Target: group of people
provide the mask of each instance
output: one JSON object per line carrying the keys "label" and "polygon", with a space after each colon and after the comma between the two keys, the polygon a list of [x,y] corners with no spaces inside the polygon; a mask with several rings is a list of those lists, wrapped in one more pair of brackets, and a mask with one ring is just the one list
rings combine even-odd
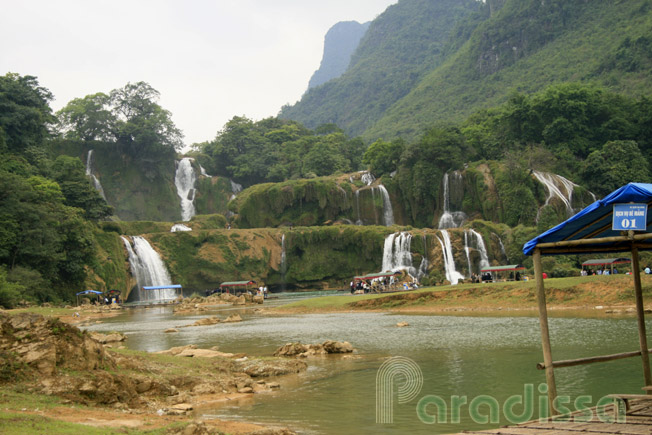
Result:
{"label": "group of people", "polygon": [[409,282],[403,282],[402,284],[393,276],[388,277],[376,278],[368,280],[361,280],[357,279],[350,282],[350,290],[351,294],[363,294],[372,292],[379,293],[385,291],[402,289],[405,290],[415,289],[419,287],[416,280]]}
{"label": "group of people", "polygon": [[268,296],[268,287],[266,286],[260,286],[257,290],[257,294],[258,296],[262,295],[266,300]]}

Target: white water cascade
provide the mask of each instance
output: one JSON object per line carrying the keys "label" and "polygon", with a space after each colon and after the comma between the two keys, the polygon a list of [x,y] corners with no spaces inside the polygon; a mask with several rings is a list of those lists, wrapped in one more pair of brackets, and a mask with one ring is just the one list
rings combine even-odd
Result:
{"label": "white water cascade", "polygon": [[[548,193],[548,195],[544,207],[550,203],[554,198],[560,199],[566,209],[567,217],[572,216],[575,212],[572,206],[572,198],[574,187],[577,187],[577,185],[560,175],[533,170],[533,175],[540,183],[544,185]],[[541,207],[539,211],[540,212],[543,207]]]}
{"label": "white water cascade", "polygon": [[429,266],[428,257],[427,238],[425,234],[423,234],[422,238],[424,250],[424,256],[423,256],[420,264],[418,270],[418,279],[420,279],[424,276],[427,275],[427,270]]}
{"label": "white water cascade", "polygon": [[[459,228],[467,218],[467,215],[461,211],[450,211],[450,199],[449,178],[449,174],[445,172],[443,180],[443,213],[439,220],[438,227],[440,229]],[[453,171],[452,174],[456,181],[457,182],[461,182],[462,176],[458,171]]]}
{"label": "white water cascade", "polygon": [[365,172],[361,174],[360,180],[368,186],[370,186],[376,179],[373,174],[372,174],[369,172]]}
{"label": "white water cascade", "polygon": [[285,274],[286,276],[287,268],[286,246],[285,239],[285,234],[283,234],[281,241],[281,256],[280,263],[281,285],[281,290],[285,292],[286,283]]}
{"label": "white water cascade", "polygon": [[182,158],[177,164],[177,168],[175,176],[175,184],[180,201],[181,209],[181,220],[188,221],[195,215],[195,209],[194,205],[195,189],[194,187],[197,177],[191,163],[195,160],[191,158]]}
{"label": "white water cascade", "polygon": [[442,238],[437,237],[442,249],[444,260],[446,278],[452,285],[456,285],[459,281],[464,279],[464,276],[455,269],[455,264],[452,250],[452,246],[448,232],[444,229],[440,230]]}
{"label": "white water cascade", "polygon": [[183,232],[192,231],[192,228],[189,227],[183,224],[174,224],[171,228],[170,232]]}
{"label": "white water cascade", "polygon": [[232,195],[230,199],[235,199],[238,194],[243,190],[243,186],[239,184],[234,182],[233,180],[229,180],[231,185],[232,191]]}
{"label": "white water cascade", "polygon": [[[172,284],[170,276],[164,263],[158,254],[144,238],[140,236],[132,236],[133,246],[127,237],[121,236],[128,253],[131,272],[138,282],[137,296],[140,301],[144,300],[141,290],[143,286],[159,286]],[[170,300],[176,297],[174,289],[166,289],[161,291],[160,295],[156,294],[162,300]]]}
{"label": "white water cascade", "polygon": [[[480,260],[478,274],[482,268],[486,268],[490,266],[487,250],[482,235],[472,229],[464,231],[465,243],[465,251],[467,259],[469,278],[473,273],[470,255],[471,249],[477,250],[480,256]],[[473,239],[470,244],[470,239]]]}
{"label": "white water cascade", "polygon": [[92,149],[88,151],[86,165],[86,175],[90,177],[94,187],[98,192],[105,201],[106,197],[101,184],[98,178],[93,174],[92,167],[92,159],[93,151]]}
{"label": "white water cascade", "polygon": [[[387,191],[385,187],[381,184],[377,186],[377,187],[381,194],[383,201],[383,218],[385,226],[390,226],[394,225],[393,209],[391,204],[391,200]],[[371,188],[375,189],[376,187]]]}
{"label": "white water cascade", "polygon": [[415,277],[418,275],[418,271],[413,267],[412,259],[411,244],[412,235],[408,232],[392,233],[385,239],[383,255],[382,272],[390,271],[395,272],[405,270],[412,276]]}
{"label": "white water cascade", "polygon": [[212,176],[208,174],[207,173],[205,169],[200,165],[199,164],[200,171],[200,175],[204,176],[208,178],[212,178]]}
{"label": "white water cascade", "polygon": [[360,211],[360,207],[359,196],[360,190],[356,190],[355,192],[355,196],[356,206],[357,216],[356,225],[363,225],[363,222],[361,218]]}

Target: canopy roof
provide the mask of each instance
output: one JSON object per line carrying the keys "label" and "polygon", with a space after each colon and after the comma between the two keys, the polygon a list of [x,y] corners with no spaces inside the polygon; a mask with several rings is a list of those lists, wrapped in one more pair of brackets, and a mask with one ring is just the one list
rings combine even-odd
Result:
{"label": "canopy roof", "polygon": [[226,287],[243,286],[252,285],[256,283],[255,281],[234,281],[232,282],[224,282],[220,284],[220,287]]}
{"label": "canopy roof", "polygon": [[525,269],[525,267],[521,265],[505,265],[503,266],[493,266],[481,269],[481,273],[488,272],[495,272],[508,271],[521,270]]}
{"label": "canopy roof", "polygon": [[397,275],[400,275],[400,272],[378,272],[360,276],[354,276],[354,280],[363,280],[381,278],[385,277],[389,277]]}
{"label": "canopy roof", "polygon": [[[652,203],[652,184],[636,183],[629,183],[590,205],[570,218],[526,243],[523,248],[524,255],[532,255],[536,247],[543,249],[541,253],[545,255],[562,254],[578,254],[592,252],[631,252],[633,241],[639,250],[652,250],[652,235],[647,234],[634,236],[630,239],[621,236],[621,232],[612,230],[613,204],[641,203],[646,204],[649,208]],[[652,232],[652,213],[647,213],[646,232]]]}
{"label": "canopy roof", "polygon": [[182,286],[178,284],[175,284],[171,285],[151,286],[143,286],[143,289],[146,290],[154,290],[165,289],[182,288]]}
{"label": "canopy roof", "polygon": [[86,290],[84,291],[83,291],[76,293],[76,295],[91,294],[102,294],[102,292],[101,291],[91,290]]}
{"label": "canopy roof", "polygon": [[596,266],[618,264],[631,263],[631,259],[627,258],[610,258],[606,259],[598,259],[588,260],[582,263],[582,266]]}

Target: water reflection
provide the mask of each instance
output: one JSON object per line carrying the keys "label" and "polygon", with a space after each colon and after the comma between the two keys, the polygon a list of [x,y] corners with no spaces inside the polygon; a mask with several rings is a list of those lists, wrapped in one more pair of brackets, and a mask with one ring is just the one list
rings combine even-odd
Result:
{"label": "water reflection", "polygon": [[[534,384],[536,401],[539,395],[536,387],[545,380],[544,373],[535,369],[536,363],[542,360],[538,320],[533,317],[498,316],[494,317],[428,316],[357,312],[304,315],[260,316],[250,309],[221,308],[212,312],[189,315],[174,315],[169,307],[131,310],[88,329],[108,331],[115,330],[128,334],[127,347],[148,351],[156,351],[187,344],[195,344],[201,347],[218,346],[224,352],[244,352],[251,355],[271,355],[276,348],[288,342],[318,343],[329,339],[350,341],[359,352],[356,358],[329,357],[309,360],[310,369],[302,375],[278,379],[283,388],[275,394],[259,394],[252,400],[199,411],[204,418],[217,417],[286,425],[302,433],[334,434],[339,433],[449,433],[466,429],[487,428],[478,425],[463,411],[461,424],[426,425],[417,418],[416,409],[418,399],[429,394],[441,396],[449,403],[452,395],[467,396],[469,400],[484,394],[492,395],[502,404],[510,395],[523,394],[525,384]],[[638,346],[635,318],[552,318],[550,322],[554,356],[556,360],[635,350]],[[584,394],[593,395],[594,401],[610,392],[638,393],[643,383],[639,360],[635,358],[556,370],[559,394],[574,397]],[[423,372],[423,387],[417,399],[407,404],[394,404],[394,424],[380,425],[375,423],[376,375],[381,363],[391,356],[403,356],[414,360]],[[243,316],[244,322],[197,327],[180,328],[179,333],[167,334],[162,332],[167,328],[192,324],[197,319],[216,314],[224,317],[235,312]],[[408,320],[410,327],[396,328],[396,322]]]}

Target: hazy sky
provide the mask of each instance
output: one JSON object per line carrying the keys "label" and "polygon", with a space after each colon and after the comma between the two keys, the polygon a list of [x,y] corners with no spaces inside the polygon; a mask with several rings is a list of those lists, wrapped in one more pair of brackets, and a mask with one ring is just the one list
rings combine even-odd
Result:
{"label": "hazy sky", "polygon": [[72,99],[98,92],[108,92],[129,82],[146,81],[161,93],[160,104],[172,113],[173,120],[184,133],[186,144],[213,139],[226,122],[237,114],[256,120],[277,114],[282,105],[296,102],[306,90],[311,75],[319,66],[323,49],[323,39],[329,28],[339,21],[355,20],[361,22],[372,20],[397,0],[55,0],[0,0],[0,76],[9,72],[37,76],[41,85],[49,89],[55,96],[52,106],[55,112]]}

